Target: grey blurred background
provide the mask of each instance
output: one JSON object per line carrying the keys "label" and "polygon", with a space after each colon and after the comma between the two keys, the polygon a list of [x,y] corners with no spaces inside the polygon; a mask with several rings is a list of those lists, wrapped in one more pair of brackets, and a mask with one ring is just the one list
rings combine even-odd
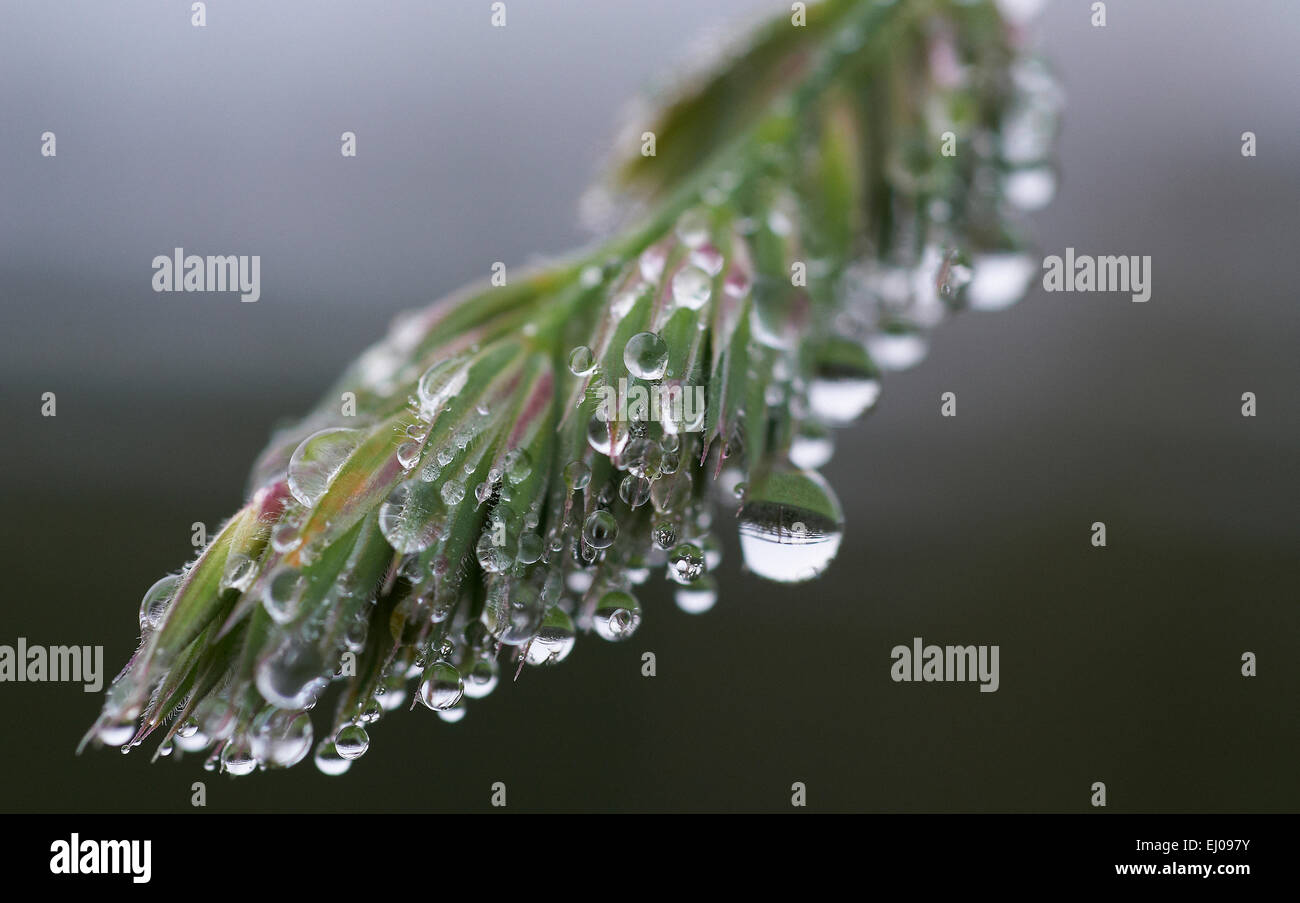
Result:
{"label": "grey blurred background", "polygon": [[[821,583],[789,589],[743,575],[730,531],[719,605],[704,617],[677,612],[662,584],[646,592],[647,619],[630,645],[582,641],[564,666],[503,686],[455,726],[418,713],[392,715],[374,730],[372,750],[339,780],[310,767],[232,781],[202,772],[197,758],[149,766],[146,754],[72,753],[100,702],[74,685],[4,684],[0,810],[188,810],[191,781],[207,780],[209,810],[485,810],[493,781],[506,781],[512,810],[783,810],[801,780],[814,810],[1087,811],[1091,782],[1107,782],[1110,811],[1293,811],[1300,807],[1297,750],[1298,339],[1294,268],[1300,161],[1300,5],[1282,0],[1109,2],[1107,28],[1091,28],[1088,1],[1048,2],[1035,31],[1068,90],[1058,200],[1033,220],[1040,251],[1152,255],[1154,294],[1144,306],[1119,295],[1031,295],[1006,313],[963,315],[940,330],[923,365],[887,380],[879,411],[843,436],[828,473],[850,518],[841,558]],[[154,579],[188,559],[191,522],[216,523],[240,504],[247,467],[279,416],[299,413],[397,314],[486,275],[490,263],[561,252],[586,240],[575,204],[603,160],[624,103],[685,60],[698,34],[790,10],[774,0],[517,1],[503,30],[488,27],[488,3],[209,3],[207,28],[191,28],[187,2],[9,4],[0,36],[0,470],[1,642],[104,644],[110,677],[133,649],[137,600]],[[891,683],[889,649],[918,635],[930,642],[1000,644],[1001,690],[981,695],[973,685]],[[199,254],[261,254],[262,300],[242,305],[234,295],[152,293],[150,260],[178,245]],[[958,417],[939,417],[941,392],[958,392]],[[1107,522],[1109,548],[1090,547],[1089,525]],[[340,157],[339,134],[357,132],[358,158]],[[58,158],[39,156],[39,135],[57,133]],[[639,676],[644,650],[658,654],[659,677]],[[1240,655],[1258,654],[1259,677],[1240,677]],[[39,416],[43,391],[57,392],[58,417]],[[1258,394],[1259,417],[1240,416],[1242,392]],[[1258,157],[1239,155],[1244,130],[1257,132]]]}

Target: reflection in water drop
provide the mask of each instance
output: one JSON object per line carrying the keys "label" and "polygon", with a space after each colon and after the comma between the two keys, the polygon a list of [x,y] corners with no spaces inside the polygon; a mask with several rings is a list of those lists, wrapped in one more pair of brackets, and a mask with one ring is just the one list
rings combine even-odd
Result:
{"label": "reflection in water drop", "polygon": [[288,465],[287,481],[290,492],[303,505],[314,506],[325,493],[334,477],[357,447],[364,434],[362,430],[342,428],[332,428],[319,431],[307,437],[295,450]]}
{"label": "reflection in water drop", "polygon": [[838,552],[843,532],[843,514],[834,492],[821,476],[811,471],[785,471],[771,474],[752,490],[739,515],[739,532],[742,551],[747,567],[759,576],[779,582],[802,582],[813,578],[825,571]]}
{"label": "reflection in water drop", "polygon": [[1018,301],[1024,294],[1035,271],[1035,264],[1026,254],[1011,252],[982,254],[975,258],[971,282],[967,288],[967,299],[971,308],[977,310],[998,310],[1006,308]]}

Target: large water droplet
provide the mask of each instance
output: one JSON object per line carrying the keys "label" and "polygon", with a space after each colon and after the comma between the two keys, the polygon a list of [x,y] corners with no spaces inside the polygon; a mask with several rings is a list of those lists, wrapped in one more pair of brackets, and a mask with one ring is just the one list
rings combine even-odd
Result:
{"label": "large water droplet", "polygon": [[424,705],[433,710],[449,709],[459,703],[464,693],[465,686],[459,671],[449,663],[441,661],[434,663],[424,670],[419,690],[419,696]]}
{"label": "large water droplet", "polygon": [[310,719],[306,712],[293,712],[268,707],[254,719],[250,740],[254,754],[260,760],[274,767],[288,768],[300,762],[312,749],[313,731]]}
{"label": "large water droplet", "polygon": [[712,278],[702,268],[692,265],[687,265],[677,270],[672,279],[671,284],[673,298],[677,305],[693,310],[697,310],[704,306],[710,299],[712,291]]}
{"label": "large water droplet", "polygon": [[1036,268],[1029,255],[1013,252],[980,254],[974,258],[971,282],[967,287],[967,300],[973,310],[999,310],[1010,306],[1023,297]]}
{"label": "large water droplet", "polygon": [[417,387],[417,392],[421,417],[426,420],[432,420],[461,390],[467,381],[469,366],[458,357],[434,363],[421,377]]}
{"label": "large water droplet", "polygon": [[221,754],[221,767],[224,772],[236,776],[245,776],[253,772],[258,764],[258,760],[252,751],[250,744],[244,738],[237,738],[227,743],[224,747]]}
{"label": "large water droplet", "polygon": [[708,240],[710,226],[707,212],[698,208],[693,208],[682,213],[675,226],[675,232],[678,239],[689,248],[696,248],[702,245]]}
{"label": "large water droplet", "polygon": [[585,489],[590,482],[591,472],[590,468],[582,460],[575,460],[568,463],[564,470],[564,478],[570,489],[579,490]]}
{"label": "large water droplet", "polygon": [[701,614],[708,611],[714,607],[718,596],[716,582],[712,575],[705,574],[694,582],[677,588],[674,596],[675,602],[679,609],[689,614]]}
{"label": "large water droplet", "polygon": [[263,606],[274,622],[284,624],[294,619],[298,612],[300,601],[308,583],[302,574],[294,568],[283,566],[272,574],[265,585],[263,592]]}
{"label": "large water droplet", "polygon": [[594,451],[612,458],[621,455],[630,438],[629,432],[625,429],[620,429],[617,422],[608,422],[602,418],[600,410],[589,420],[588,429],[588,442]]}
{"label": "large water droplet", "polygon": [[368,733],[362,726],[353,724],[341,728],[335,736],[334,745],[339,756],[348,761],[356,760],[365,754],[369,747],[370,741]]}
{"label": "large water droplet", "polygon": [[351,765],[351,761],[341,756],[332,740],[322,740],[317,746],[314,756],[314,763],[319,771],[328,776],[338,776],[347,772]]}
{"label": "large water droplet", "polygon": [[641,611],[638,600],[629,593],[619,590],[606,592],[601,598],[594,613],[593,624],[598,635],[609,641],[622,641],[631,637],[639,625],[641,618]]}
{"label": "large water droplet", "polygon": [[808,405],[816,417],[831,425],[842,425],[853,421],[876,403],[880,392],[879,372],[866,352],[855,342],[837,339],[829,342],[819,350],[812,379],[808,388]]}
{"label": "large water droplet", "polygon": [[683,585],[692,583],[699,579],[705,573],[705,560],[703,551],[696,545],[688,543],[682,543],[673,548],[669,554],[668,567],[668,575],[674,581]]}
{"label": "large water droplet", "polygon": [[161,626],[171,600],[180,581],[180,575],[172,574],[159,579],[148,589],[142,598],[139,611],[139,622],[141,630],[155,630]]}
{"label": "large water droplet", "polygon": [[482,698],[488,696],[495,688],[499,681],[499,670],[494,660],[490,659],[477,659],[464,676],[464,695],[470,698]]}
{"label": "large water droplet", "polygon": [[364,434],[362,430],[343,428],[329,428],[314,433],[306,438],[293,453],[288,466],[287,481],[290,492],[303,505],[314,506],[325,493],[334,477],[359,444]]}
{"label": "large water droplet", "polygon": [[481,620],[491,635],[506,645],[518,646],[528,641],[534,634],[543,620],[545,607],[538,591],[529,584],[523,583],[508,584],[500,583],[493,587],[485,604]]}
{"label": "large water droplet", "polygon": [[801,425],[791,443],[789,454],[790,462],[803,469],[818,469],[831,459],[834,448],[834,442],[830,430],[820,422],[808,421]]}
{"label": "large water droplet", "polygon": [[596,549],[606,549],[613,545],[618,533],[618,524],[613,514],[606,510],[596,510],[585,520],[583,528],[583,539],[587,544]]}
{"label": "large water droplet", "polygon": [[303,640],[291,637],[286,639],[270,656],[260,662],[256,672],[257,689],[269,703],[283,709],[297,710],[306,708],[314,702],[327,683],[323,658],[315,646]]}
{"label": "large water droplet", "polygon": [[552,665],[558,663],[568,656],[574,647],[576,634],[572,620],[569,615],[557,606],[552,606],[548,611],[536,634],[527,647],[527,662],[533,665]]}
{"label": "large water droplet", "polygon": [[441,534],[441,510],[435,510],[431,491],[417,491],[417,484],[402,483],[395,488],[379,510],[378,521],[380,529],[387,541],[397,552],[408,554],[422,551],[432,546]]}
{"label": "large water droplet", "polygon": [[570,354],[568,364],[570,370],[575,376],[584,377],[591,374],[595,368],[596,361],[591,348],[585,345],[581,345],[574,348]]}
{"label": "large water droplet", "polygon": [[773,472],[751,486],[739,515],[740,543],[745,562],[750,570],[762,577],[779,582],[801,582],[818,576],[827,568],[838,552],[843,532],[843,512],[833,491],[820,475],[812,471],[790,470]]}
{"label": "large water droplet", "polygon": [[648,380],[657,380],[663,377],[667,367],[669,356],[669,350],[666,342],[657,334],[650,332],[642,332],[631,337],[624,348],[624,362],[631,374],[636,377]]}

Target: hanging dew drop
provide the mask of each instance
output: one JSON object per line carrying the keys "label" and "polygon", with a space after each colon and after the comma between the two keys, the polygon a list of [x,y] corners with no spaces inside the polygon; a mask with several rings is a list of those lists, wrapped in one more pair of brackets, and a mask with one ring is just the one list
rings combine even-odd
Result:
{"label": "hanging dew drop", "polygon": [[258,760],[254,755],[248,742],[241,738],[228,742],[222,750],[220,761],[222,770],[226,773],[236,776],[245,776],[252,773],[258,765]]}
{"label": "hanging dew drop", "polygon": [[673,299],[678,306],[697,311],[710,300],[712,292],[712,278],[706,271],[695,265],[688,265],[681,268],[673,275],[671,283]]}
{"label": "hanging dew drop", "polygon": [[966,289],[968,303],[972,309],[988,311],[1004,309],[1016,303],[1025,293],[1031,279],[1036,271],[1035,265],[1028,255],[1014,252],[980,254],[974,258],[971,280]]}
{"label": "hanging dew drop", "polygon": [[613,514],[606,510],[597,510],[590,515],[583,524],[583,539],[585,543],[595,549],[601,550],[606,549],[613,545],[618,533],[618,524]]}
{"label": "hanging dew drop", "polygon": [[650,480],[643,477],[628,474],[620,484],[619,493],[621,500],[633,509],[645,504],[650,498],[652,485]]}
{"label": "hanging dew drop", "polygon": [[464,694],[465,686],[460,673],[453,665],[441,661],[434,663],[424,670],[419,690],[419,698],[426,707],[432,710],[441,710],[448,709],[458,704]]}
{"label": "hanging dew drop", "polygon": [[696,545],[688,543],[682,543],[673,548],[669,554],[668,569],[668,576],[677,583],[684,585],[693,583],[705,573],[705,560],[703,551]]}
{"label": "hanging dew drop", "polygon": [[520,564],[529,565],[535,563],[543,556],[543,539],[537,534],[532,532],[522,533],[519,539],[516,559]]}
{"label": "hanging dew drop", "polygon": [[653,528],[652,535],[654,541],[657,547],[663,550],[667,550],[673,547],[677,542],[678,533],[676,527],[670,522],[664,521],[659,523]]}
{"label": "hanging dew drop", "polygon": [[585,345],[579,345],[573,349],[569,356],[568,365],[571,373],[579,377],[589,376],[595,369],[596,361],[591,348]]}
{"label": "hanging dew drop", "polygon": [[834,443],[830,430],[825,426],[815,421],[807,421],[801,425],[791,444],[789,454],[790,462],[803,469],[816,469],[827,463],[832,458]]}
{"label": "hanging dew drop", "polygon": [[759,576],[779,582],[801,582],[814,578],[824,572],[838,552],[843,532],[843,513],[834,492],[821,476],[811,471],[790,470],[773,472],[752,486],[739,515],[740,543],[746,566]]}
{"label": "hanging dew drop", "polygon": [[333,741],[327,739],[318,742],[314,755],[314,764],[321,773],[330,776],[339,776],[347,772],[351,765],[350,761],[339,754]]}
{"label": "hanging dew drop", "polygon": [[339,730],[334,739],[334,746],[339,756],[350,762],[362,757],[369,748],[370,739],[365,728],[359,725],[353,724],[345,726]]}
{"label": "hanging dew drop", "polygon": [[716,582],[711,575],[705,574],[695,581],[677,588],[674,595],[675,603],[680,610],[689,614],[702,614],[713,608],[718,596]]}
{"label": "hanging dew drop", "polygon": [[641,622],[641,612],[639,603],[633,595],[620,590],[606,592],[601,598],[594,613],[593,624],[598,635],[609,641],[622,641],[631,637]]}
{"label": "hanging dew drop", "polygon": [[600,415],[599,411],[592,418],[588,425],[588,442],[594,451],[612,458],[621,455],[630,438],[629,432],[625,429],[620,429],[616,422],[606,422]]}
{"label": "hanging dew drop", "polygon": [[139,611],[139,622],[141,630],[156,630],[161,626],[171,600],[180,581],[180,575],[175,574],[164,577],[155,582],[146,592],[142,598]]}
{"label": "hanging dew drop", "polygon": [[488,659],[477,659],[467,672],[464,679],[464,696],[471,698],[483,698],[491,694],[499,682],[499,670],[494,660]]}
{"label": "hanging dew drop", "polygon": [[650,332],[642,332],[631,337],[626,344],[623,357],[629,372],[636,377],[648,380],[657,380],[663,377],[667,369],[669,354],[667,343],[657,334]]}
{"label": "hanging dew drop", "polygon": [[296,449],[290,459],[287,474],[287,484],[292,495],[303,505],[314,506],[326,492],[331,482],[347,460],[357,448],[365,434],[362,430],[343,428],[329,428],[314,433],[306,438]]}
{"label": "hanging dew drop", "polygon": [[266,701],[280,708],[293,710],[304,709],[313,704],[327,683],[325,675],[326,667],[318,649],[307,641],[297,638],[287,638],[271,655],[261,661],[256,670],[256,683],[258,690]]}
{"label": "hanging dew drop", "polygon": [[510,556],[500,547],[496,545],[494,541],[496,530],[490,527],[480,537],[476,546],[476,557],[480,566],[489,574],[501,573],[509,569],[512,562]]}
{"label": "hanging dew drop", "polygon": [[528,644],[526,657],[529,664],[537,666],[558,664],[568,656],[575,645],[576,633],[573,622],[569,615],[557,606],[552,606],[548,611],[537,633]]}
{"label": "hanging dew drop", "polygon": [[838,339],[829,342],[819,349],[812,378],[808,386],[808,405],[815,417],[828,424],[838,426],[851,422],[876,404],[880,391],[879,372],[866,352],[855,342]]}
{"label": "hanging dew drop", "polygon": [[507,584],[500,583],[493,587],[485,604],[481,620],[490,635],[507,645],[518,646],[527,642],[535,633],[543,620],[545,608],[539,592],[528,583]]}

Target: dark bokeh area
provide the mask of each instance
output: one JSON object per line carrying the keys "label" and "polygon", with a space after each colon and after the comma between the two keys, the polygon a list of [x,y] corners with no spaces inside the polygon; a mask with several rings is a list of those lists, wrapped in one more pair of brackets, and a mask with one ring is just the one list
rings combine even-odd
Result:
{"label": "dark bokeh area", "polygon": [[[584,637],[559,669],[529,669],[450,725],[425,712],[389,714],[372,732],[372,749],[341,779],[301,767],[235,781],[202,771],[199,758],[150,765],[147,753],[73,752],[101,700],[67,684],[4,684],[0,811],[189,811],[192,781],[208,782],[208,811],[487,810],[492,782],[505,781],[512,810],[788,810],[792,782],[806,782],[810,809],[858,811],[1089,811],[1090,784],[1105,781],[1110,811],[1295,811],[1297,807],[1297,587],[1300,315],[1292,272],[1300,164],[1300,7],[1282,1],[1111,3],[1107,28],[1091,27],[1088,2],[1049,3],[1035,30],[1068,91],[1057,201],[1031,219],[1040,252],[1151,255],[1154,293],[1145,305],[1118,294],[1031,294],[1008,312],[963,314],[939,330],[922,365],[887,379],[878,411],[843,434],[827,472],[849,517],[840,559],[819,583],[787,588],[746,576],[729,526],[718,607],[702,617],[678,612],[662,582],[646,586],[642,629],[624,646]],[[493,260],[517,263],[585,242],[574,213],[583,186],[595,175],[625,100],[687,56],[695,35],[790,7],[765,1],[623,3],[510,3],[506,29],[489,28],[485,4],[220,4],[203,30],[168,3],[24,5],[0,33],[0,171],[5,214],[0,224],[0,548],[6,576],[0,642],[103,644],[110,677],[134,648],[137,599],[155,579],[188,559],[191,522],[217,523],[240,504],[247,468],[279,417],[301,412],[394,315],[485,275]],[[178,245],[199,253],[261,254],[263,299],[152,293],[150,260]],[[1000,645],[1001,689],[985,695],[972,684],[894,684],[888,651],[917,635],[935,643]],[[340,157],[338,134],[358,133],[358,158]],[[38,135],[57,132],[58,158],[40,158]],[[958,417],[940,417],[940,393],[957,393]],[[44,391],[57,392],[58,417],[39,416]],[[1092,522],[1107,523],[1108,547],[1089,544]],[[1242,652],[1258,655],[1258,677],[1241,677]],[[1258,157],[1240,155],[1244,130],[1257,133]],[[1241,417],[1241,394],[1257,394],[1258,417]],[[657,654],[658,676],[641,677],[642,652]]]}

